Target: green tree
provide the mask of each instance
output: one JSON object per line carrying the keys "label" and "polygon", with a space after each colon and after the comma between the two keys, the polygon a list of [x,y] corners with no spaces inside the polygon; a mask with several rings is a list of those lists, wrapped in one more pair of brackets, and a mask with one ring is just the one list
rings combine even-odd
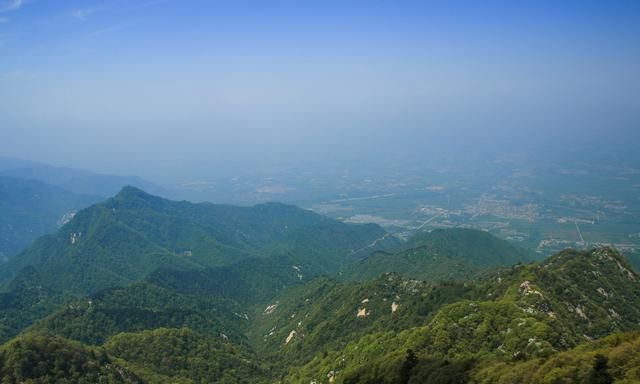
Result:
{"label": "green tree", "polygon": [[409,382],[413,368],[417,365],[418,361],[417,357],[412,349],[407,349],[405,359],[402,364],[400,368],[400,384],[406,384]]}
{"label": "green tree", "polygon": [[608,360],[606,356],[599,354],[598,353],[595,357],[590,377],[588,383],[591,384],[611,384],[614,382],[613,378],[608,371]]}

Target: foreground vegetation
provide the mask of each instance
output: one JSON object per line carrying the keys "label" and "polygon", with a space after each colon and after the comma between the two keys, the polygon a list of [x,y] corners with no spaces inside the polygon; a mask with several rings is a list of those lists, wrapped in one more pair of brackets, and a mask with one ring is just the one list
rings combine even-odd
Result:
{"label": "foreground vegetation", "polygon": [[[129,188],[115,198],[82,212],[54,236],[43,238],[23,254],[25,266],[17,271],[0,294],[0,374],[3,383],[210,383],[536,383],[630,383],[640,381],[640,333],[640,277],[617,251],[606,247],[582,252],[566,250],[540,262],[526,263],[526,253],[479,231],[451,230],[419,235],[401,246],[391,242],[385,252],[373,252],[371,259],[353,259],[353,253],[382,237],[378,227],[344,225],[288,206],[270,205],[247,208],[199,206],[162,200]],[[461,262],[473,269],[468,278],[435,268],[434,258]],[[349,274],[382,257],[389,261],[375,278],[357,278]],[[68,236],[81,232],[86,235],[75,242]],[[18,264],[11,264],[4,272],[9,277]],[[216,245],[200,253],[198,246]],[[404,276],[422,274],[423,280]]]}

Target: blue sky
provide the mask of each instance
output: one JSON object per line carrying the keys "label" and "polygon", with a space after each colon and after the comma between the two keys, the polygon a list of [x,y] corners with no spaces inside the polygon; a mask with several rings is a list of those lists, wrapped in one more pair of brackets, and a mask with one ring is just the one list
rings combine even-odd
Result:
{"label": "blue sky", "polygon": [[640,112],[640,1],[258,1],[123,0],[104,1],[0,0],[0,154],[120,173],[127,170],[159,177],[165,172],[179,174],[192,165],[226,162],[250,167],[254,161],[292,159],[302,156],[329,157],[348,152],[366,153],[447,143],[450,150],[466,146],[527,142],[598,143],[605,139],[617,143],[638,142]]}

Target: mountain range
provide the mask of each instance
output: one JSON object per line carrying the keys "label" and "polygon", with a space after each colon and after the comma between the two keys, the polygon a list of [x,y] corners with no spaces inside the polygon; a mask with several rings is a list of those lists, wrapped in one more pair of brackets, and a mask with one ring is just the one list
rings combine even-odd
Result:
{"label": "mountain range", "polygon": [[608,247],[584,251],[567,250],[535,262],[527,251],[482,231],[455,228],[418,233],[407,241],[399,241],[375,224],[346,224],[293,206],[275,203],[244,207],[166,200],[133,187],[124,187],[116,196],[83,209],[53,234],[44,236],[0,266],[0,374],[6,382],[237,383],[512,383],[587,382],[599,374],[628,384],[640,379],[637,355],[640,312],[640,277],[620,253]]}
{"label": "mountain range", "polygon": [[0,156],[0,262],[6,261],[24,249],[40,236],[53,233],[72,218],[77,211],[107,198],[115,194],[126,185],[132,185],[161,194],[165,193],[164,189],[140,178],[98,174],[93,172],[65,167],[57,167],[41,163]]}

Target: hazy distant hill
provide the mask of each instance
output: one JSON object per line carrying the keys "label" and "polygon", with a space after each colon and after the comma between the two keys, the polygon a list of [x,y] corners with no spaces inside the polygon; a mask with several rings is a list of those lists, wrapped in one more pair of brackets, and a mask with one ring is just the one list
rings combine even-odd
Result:
{"label": "hazy distant hill", "polygon": [[12,169],[19,168],[38,166],[44,165],[38,162],[20,159],[9,157],[0,156],[0,172]]}
{"label": "hazy distant hill", "polygon": [[41,181],[64,189],[73,193],[97,196],[105,198],[115,195],[123,187],[128,185],[141,188],[151,193],[158,194],[163,194],[164,190],[160,187],[150,182],[135,176],[124,176],[100,174],[84,170],[65,167],[58,167],[40,163],[4,157],[0,157],[0,176],[7,176]]}
{"label": "hazy distant hill", "polygon": [[79,209],[86,207],[100,200],[98,196],[80,195],[69,192],[59,187],[49,185],[39,181],[0,176],[0,260],[4,256],[9,257],[22,250],[38,237],[42,235],[54,232],[67,221],[71,219],[72,215]]}
{"label": "hazy distant hill", "polygon": [[396,251],[380,251],[373,253],[358,263],[352,264],[345,269],[343,275],[346,279],[363,280],[374,278],[385,272],[396,272],[408,277],[432,281],[445,280],[455,280],[459,281],[469,279],[490,268],[501,266],[510,266],[515,264],[529,261],[529,253],[523,249],[483,231],[471,229],[454,228],[450,229],[439,229],[428,232],[416,234],[411,238]]}
{"label": "hazy distant hill", "polygon": [[32,246],[3,266],[0,276],[5,279],[12,276],[25,266],[32,265],[42,284],[54,288],[88,293],[99,289],[131,283],[153,272],[158,268],[184,270],[230,265],[247,258],[258,257],[288,260],[288,270],[295,267],[301,278],[320,273],[336,273],[349,252],[363,247],[386,233],[375,224],[359,225],[347,224],[292,206],[272,203],[246,207],[170,201],[151,195],[132,187],[125,187],[117,196],[78,212],[75,217],[55,234],[38,239]]}

